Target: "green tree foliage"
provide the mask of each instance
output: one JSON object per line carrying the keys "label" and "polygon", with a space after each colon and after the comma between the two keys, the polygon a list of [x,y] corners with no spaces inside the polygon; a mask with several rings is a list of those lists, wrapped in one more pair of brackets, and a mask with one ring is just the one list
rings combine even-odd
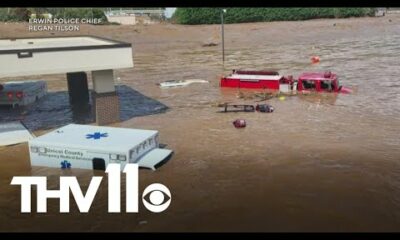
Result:
{"label": "green tree foliage", "polygon": [[79,19],[87,18],[85,19],[92,18],[99,18],[103,20],[101,21],[105,21],[107,20],[103,10],[99,8],[62,8],[60,9],[52,9],[52,14],[54,14],[54,18],[81,18]]}
{"label": "green tree foliage", "polygon": [[[371,16],[375,13],[373,8],[226,8],[226,12],[224,15],[224,19],[225,23],[263,22],[278,21],[291,21],[312,19],[319,18],[341,18],[354,17]],[[178,8],[173,15],[173,21],[180,24],[217,24],[221,22],[221,9],[215,8]]]}
{"label": "green tree foliage", "polygon": [[25,8],[0,8],[0,21],[28,21],[30,17],[31,13],[31,12],[29,9]]}

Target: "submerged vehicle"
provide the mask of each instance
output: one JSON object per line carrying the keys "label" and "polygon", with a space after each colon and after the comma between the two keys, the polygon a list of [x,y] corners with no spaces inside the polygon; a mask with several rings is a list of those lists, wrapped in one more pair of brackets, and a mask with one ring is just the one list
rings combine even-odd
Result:
{"label": "submerged vehicle", "polygon": [[35,137],[35,135],[25,126],[23,122],[18,121],[15,121],[11,122],[2,122],[0,125],[0,146],[8,146],[22,143],[27,142]]}
{"label": "submerged vehicle", "polygon": [[38,100],[47,94],[47,83],[44,81],[38,81],[32,80],[30,81],[19,81],[7,82],[3,84],[0,84],[0,105],[5,105],[13,107],[24,106],[32,103]]}
{"label": "submerged vehicle", "polygon": [[196,83],[209,83],[208,81],[200,79],[190,79],[186,80],[170,80],[157,84],[162,88],[179,87],[184,86],[191,85],[189,84]]}
{"label": "submerged vehicle", "polygon": [[223,76],[221,79],[220,84],[221,87],[248,88],[252,88],[259,89],[257,88],[267,89],[280,90],[280,85],[289,83],[289,79],[287,79],[276,71],[272,70],[255,71],[241,70],[233,70],[231,74],[227,76]]}
{"label": "submerged vehicle", "polygon": [[268,113],[272,113],[274,111],[274,107],[268,104],[257,104],[256,107],[256,111],[261,112]]}
{"label": "submerged vehicle", "polygon": [[173,151],[168,149],[160,148],[159,137],[159,132],[155,130],[134,129],[110,127],[74,124],[70,124],[33,139],[29,140],[29,153],[32,166],[38,166],[53,167],[57,168],[61,167],[98,170],[106,170],[107,165],[111,163],[120,163],[122,171],[126,163],[137,163],[140,167],[155,170],[171,157]]}
{"label": "submerged vehicle", "polygon": [[260,71],[233,70],[233,72],[227,76],[221,77],[220,86],[222,87],[243,88],[266,89],[287,93],[296,90],[300,92],[309,92],[313,91],[320,92],[329,92],[352,93],[351,89],[339,85],[338,76],[335,74],[329,71],[322,73],[304,73],[299,76],[297,80],[293,80],[293,76],[284,76],[275,71],[268,70]]}
{"label": "submerged vehicle", "polygon": [[347,93],[351,93],[352,91],[351,89],[340,85],[337,75],[332,73],[328,71],[324,73],[304,73],[299,76],[297,84],[297,91],[308,92],[316,91],[317,92],[330,92]]}

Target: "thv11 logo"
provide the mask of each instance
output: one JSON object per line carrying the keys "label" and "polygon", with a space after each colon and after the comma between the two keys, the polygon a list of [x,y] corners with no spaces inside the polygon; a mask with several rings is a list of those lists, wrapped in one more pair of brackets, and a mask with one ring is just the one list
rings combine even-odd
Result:
{"label": "thv11 logo", "polygon": [[[103,177],[99,176],[93,176],[85,195],[83,193],[75,176],[64,176],[60,177],[60,190],[47,190],[47,177],[42,177],[26,176],[22,177],[18,176],[12,178],[11,185],[21,185],[21,213],[31,213],[31,194],[32,186],[35,185],[37,190],[37,213],[47,213],[47,198],[56,198],[60,199],[60,213],[68,213],[70,210],[70,197],[69,193],[71,192],[81,213],[88,213],[100,185]],[[145,188],[142,194],[142,201],[144,205],[149,211],[157,213],[165,211],[169,206],[171,202],[171,193],[167,187],[159,183],[153,183]],[[121,169],[119,164],[108,164],[106,171],[108,178],[108,212],[113,213],[121,213]],[[138,164],[126,164],[123,171],[126,175],[126,213],[138,213],[139,191],[138,187],[139,183]]]}

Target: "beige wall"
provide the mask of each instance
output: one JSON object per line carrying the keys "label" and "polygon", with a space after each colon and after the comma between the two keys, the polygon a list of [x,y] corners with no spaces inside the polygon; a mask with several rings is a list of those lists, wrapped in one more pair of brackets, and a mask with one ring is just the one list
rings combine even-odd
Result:
{"label": "beige wall", "polygon": [[130,15],[128,16],[107,16],[107,20],[110,22],[113,22],[118,23],[124,25],[135,25],[136,23],[136,17],[134,15]]}
{"label": "beige wall", "polygon": [[96,93],[104,93],[113,92],[115,91],[114,80],[113,70],[101,70],[99,71],[92,71],[93,88]]}
{"label": "beige wall", "polygon": [[146,16],[137,16],[133,15],[125,16],[119,16],[115,15],[117,16],[107,16],[108,21],[118,23],[123,25],[127,25],[146,24],[154,24],[159,22],[160,21],[155,21],[153,20],[149,17],[145,15]]}

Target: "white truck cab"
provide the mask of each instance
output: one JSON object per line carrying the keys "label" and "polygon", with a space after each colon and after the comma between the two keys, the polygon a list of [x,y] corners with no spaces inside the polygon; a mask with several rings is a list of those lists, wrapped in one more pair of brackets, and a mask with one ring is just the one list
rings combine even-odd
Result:
{"label": "white truck cab", "polygon": [[59,168],[75,168],[101,170],[105,170],[108,163],[120,163],[122,171],[126,163],[136,163],[141,167],[154,170],[165,160],[172,154],[171,150],[159,148],[159,135],[157,130],[149,130],[109,127],[86,125],[70,124],[51,132],[33,139],[29,141],[29,149],[31,164],[33,166],[43,166]]}

